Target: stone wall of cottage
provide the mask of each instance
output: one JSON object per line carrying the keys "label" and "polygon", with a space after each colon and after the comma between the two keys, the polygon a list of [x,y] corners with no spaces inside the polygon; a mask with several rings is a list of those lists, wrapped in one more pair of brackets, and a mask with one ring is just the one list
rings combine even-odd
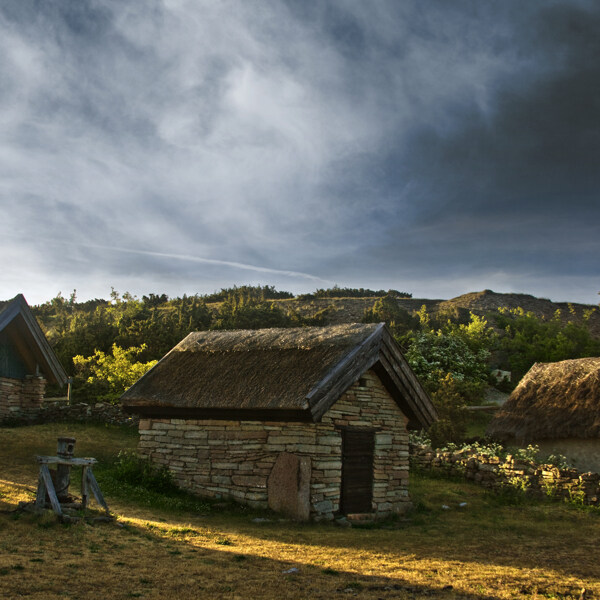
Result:
{"label": "stone wall of cottage", "polygon": [[11,418],[32,413],[40,409],[44,396],[46,381],[43,377],[34,375],[28,375],[23,379],[19,379],[4,377],[0,377],[0,421]]}
{"label": "stone wall of cottage", "polygon": [[342,466],[342,436],[340,427],[375,428],[373,511],[377,517],[404,511],[410,504],[408,492],[408,435],[404,416],[375,373],[369,371],[343,395],[325,415],[320,423],[159,419],[141,419],[139,453],[170,469],[179,485],[200,495],[217,498],[231,498],[254,507],[268,507],[267,481],[277,457],[284,452],[311,458],[310,515],[315,520],[333,519],[339,509]]}

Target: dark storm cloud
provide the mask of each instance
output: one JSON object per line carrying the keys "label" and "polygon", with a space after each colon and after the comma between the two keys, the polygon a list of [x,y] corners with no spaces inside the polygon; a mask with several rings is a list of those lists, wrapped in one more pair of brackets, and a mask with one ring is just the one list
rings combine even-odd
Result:
{"label": "dark storm cloud", "polygon": [[367,255],[389,270],[390,257],[396,257],[406,270],[422,270],[441,276],[443,272],[483,278],[498,269],[553,276],[578,274],[596,279],[600,273],[597,257],[600,250],[600,200],[597,192],[600,187],[600,64],[597,59],[600,54],[600,13],[595,7],[571,5],[551,5],[522,20],[516,17],[511,41],[515,54],[528,58],[526,72],[502,74],[489,83],[485,110],[474,99],[447,104],[448,118],[443,122],[417,123],[402,140],[392,146],[386,156],[376,155],[363,165],[363,176],[371,170],[378,175],[372,182],[378,198],[386,198],[399,212],[388,211],[387,242],[370,242]]}
{"label": "dark storm cloud", "polygon": [[599,35],[600,7],[593,1],[501,2],[459,1],[401,2],[269,1],[260,8],[236,1],[218,3],[182,0],[104,2],[89,0],[57,3],[9,0],[0,5],[0,202],[8,235],[0,243],[7,268],[0,278],[6,289],[19,286],[25,271],[45,298],[57,289],[89,288],[88,295],[105,295],[111,285],[133,291],[195,292],[246,281],[267,282],[298,291],[312,287],[310,275],[345,285],[393,287],[430,295],[452,295],[486,286],[594,301],[597,286],[600,95]]}

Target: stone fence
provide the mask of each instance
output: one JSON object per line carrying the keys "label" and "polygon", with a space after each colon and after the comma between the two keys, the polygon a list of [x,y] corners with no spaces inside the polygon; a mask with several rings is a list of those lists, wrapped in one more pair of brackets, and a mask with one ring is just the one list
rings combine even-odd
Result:
{"label": "stone fence", "polygon": [[139,423],[139,418],[134,415],[128,415],[121,410],[120,406],[107,403],[98,403],[92,404],[80,403],[69,405],[62,401],[52,401],[52,399],[45,399],[43,405],[35,410],[18,412],[14,412],[4,418],[0,418],[0,425],[23,425],[56,422],[93,422],[108,423],[118,425],[126,425],[137,428]]}
{"label": "stone fence", "polygon": [[510,455],[503,458],[496,456],[488,456],[475,449],[465,449],[453,451],[434,450],[428,446],[410,444],[411,466],[464,477],[485,487],[498,490],[503,489],[519,490],[529,494],[562,499],[585,505],[600,506],[600,473],[582,473],[572,468],[561,468],[547,464],[541,464]]}

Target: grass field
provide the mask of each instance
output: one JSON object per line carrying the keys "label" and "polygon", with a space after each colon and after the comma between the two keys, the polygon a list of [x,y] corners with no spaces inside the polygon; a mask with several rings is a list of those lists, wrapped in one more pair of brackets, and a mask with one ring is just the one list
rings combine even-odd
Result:
{"label": "grass field", "polygon": [[[109,482],[107,466],[120,449],[135,449],[137,435],[118,428],[77,425],[48,425],[0,429],[0,511],[0,549],[0,598],[173,598],[180,600],[196,598],[265,599],[294,598],[358,598],[379,599],[433,597],[438,598],[600,598],[600,511],[556,503],[531,501],[514,496],[493,495],[473,485],[421,475],[412,476],[411,492],[416,508],[408,517],[372,528],[341,528],[334,525],[300,524],[282,520],[271,514],[167,497],[160,502],[136,495]],[[110,507],[118,518],[116,523],[62,525],[49,513],[40,516],[11,512],[20,500],[32,500],[38,476],[33,454],[55,454],[56,436],[67,433],[77,438],[76,456],[93,456],[106,465],[95,470]]]}

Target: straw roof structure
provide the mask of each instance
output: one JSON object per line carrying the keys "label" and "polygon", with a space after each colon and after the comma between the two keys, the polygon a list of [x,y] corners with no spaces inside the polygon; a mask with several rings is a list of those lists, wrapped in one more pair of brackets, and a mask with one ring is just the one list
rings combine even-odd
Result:
{"label": "straw roof structure", "polygon": [[559,438],[600,438],[600,357],[569,360],[553,363],[535,363],[524,377],[489,426],[487,433],[501,439],[513,438],[524,441]]}
{"label": "straw roof structure", "polygon": [[54,353],[23,295],[19,294],[11,300],[0,302],[0,336],[6,336],[14,346],[32,375],[39,367],[49,383],[56,383],[62,386],[67,380],[67,376],[62,366]]}
{"label": "straw roof structure", "polygon": [[327,327],[195,332],[189,335],[131,387],[120,399],[125,410],[145,416],[176,418],[201,418],[318,421],[343,392],[370,368],[374,368],[396,401],[415,427],[427,427],[436,417],[436,412],[384,324],[345,324]]}

